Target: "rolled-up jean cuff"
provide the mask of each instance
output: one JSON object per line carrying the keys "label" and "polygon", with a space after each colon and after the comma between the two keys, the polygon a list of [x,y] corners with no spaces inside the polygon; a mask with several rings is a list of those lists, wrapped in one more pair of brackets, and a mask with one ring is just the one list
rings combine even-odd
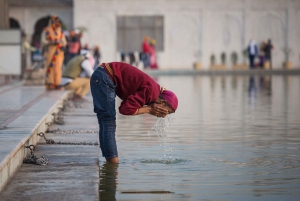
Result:
{"label": "rolled-up jean cuff", "polygon": [[107,157],[103,155],[103,157],[107,158],[105,159],[109,159],[113,158],[118,157],[118,155],[110,156]]}

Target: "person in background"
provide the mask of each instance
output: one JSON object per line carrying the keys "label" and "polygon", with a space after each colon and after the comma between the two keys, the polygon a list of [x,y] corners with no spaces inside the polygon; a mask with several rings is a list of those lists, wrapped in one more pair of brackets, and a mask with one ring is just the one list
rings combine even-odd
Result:
{"label": "person in background", "polygon": [[254,69],[255,65],[254,64],[254,60],[258,53],[258,49],[255,41],[251,39],[249,44],[247,48],[248,56],[249,56],[250,66],[251,69]]}
{"label": "person in background", "polygon": [[135,65],[136,61],[135,57],[134,52],[131,52],[127,55],[129,55],[129,61],[130,65]]}
{"label": "person in background", "polygon": [[[89,61],[91,65],[92,70],[94,70],[95,62],[95,57],[94,59],[93,55],[87,59],[89,60]],[[83,49],[82,51],[84,51]],[[91,52],[91,54],[92,54],[92,53]]]}
{"label": "person in background", "polygon": [[155,46],[156,44],[156,40],[152,39],[150,42],[149,50],[150,54],[150,68],[153,69],[158,69],[157,61],[156,56],[156,50]]}
{"label": "person in background", "polygon": [[83,47],[82,49],[85,50],[89,50],[89,46],[87,42]]}
{"label": "person in background", "polygon": [[95,61],[94,69],[96,69],[98,66],[100,62],[101,55],[99,46],[95,46],[93,50],[93,54]]}
{"label": "person in background", "polygon": [[23,74],[26,68],[26,62],[27,54],[27,50],[32,51],[30,52],[34,52],[38,49],[34,47],[30,45],[30,44],[27,40],[26,35],[23,31],[22,33],[22,46],[21,50],[22,56],[22,77],[23,75]]}
{"label": "person in background", "polygon": [[80,48],[80,38],[77,34],[76,35],[74,30],[70,30],[69,35],[67,38],[68,44],[67,53],[68,51],[68,57],[69,57],[67,61],[68,61],[74,57],[79,54]]}
{"label": "person in background", "polygon": [[260,46],[259,51],[259,64],[260,68],[264,68],[265,59],[265,55],[264,51],[266,44],[266,43],[267,42],[263,41]]}
{"label": "person in background", "polygon": [[124,62],[125,62],[125,58],[126,56],[124,52],[121,52],[121,61]]}
{"label": "person in background", "polygon": [[271,52],[274,47],[271,41],[271,39],[269,39],[267,44],[266,45],[264,49],[265,55],[266,62],[267,60],[270,64],[270,70],[272,70],[272,56]]}
{"label": "person in background", "polygon": [[65,38],[64,34],[61,29],[61,21],[58,16],[52,16],[49,21],[49,25],[46,27],[42,33],[41,40],[42,48],[44,51],[44,56],[46,59],[45,65],[46,69],[46,88],[49,90],[57,89],[61,89],[61,83],[62,65],[64,58],[64,54],[63,49],[67,44],[66,38]]}
{"label": "person in background", "polygon": [[90,78],[93,72],[94,72],[91,63],[89,59],[92,55],[89,51],[85,50],[81,50],[81,54],[76,56],[68,62],[63,72],[62,78],[61,81],[62,84],[66,90],[75,90],[73,100],[76,101],[84,102],[85,101],[84,97],[88,92],[90,89]]}
{"label": "person in background", "polygon": [[32,52],[36,51],[38,49],[36,48],[35,47],[30,45],[30,44],[27,40],[26,35],[23,31],[22,34],[22,54],[24,53],[25,55],[26,49],[27,49]]}
{"label": "person in background", "polygon": [[116,128],[116,117],[115,102],[116,94],[122,101],[119,108],[119,112],[124,115],[129,115],[150,114],[159,117],[164,117],[168,114],[174,113],[178,105],[178,100],[176,95],[172,92],[161,87],[148,75],[137,68],[126,63],[120,62],[114,62],[110,63],[103,63],[96,69],[91,78],[91,90],[93,98],[94,111],[97,115],[99,127],[99,131],[100,147],[103,155],[108,163],[118,163],[118,154],[115,136]]}
{"label": "person in background", "polygon": [[150,38],[149,36],[145,36],[144,39],[143,43],[142,44],[142,49],[143,57],[142,59],[144,64],[144,68],[148,68],[150,65],[150,49],[149,42]]}

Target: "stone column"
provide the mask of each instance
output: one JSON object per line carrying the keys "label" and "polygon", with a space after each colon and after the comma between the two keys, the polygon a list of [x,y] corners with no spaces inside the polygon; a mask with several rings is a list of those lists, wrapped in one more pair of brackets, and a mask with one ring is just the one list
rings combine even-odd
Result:
{"label": "stone column", "polygon": [[5,28],[9,28],[9,1],[7,0],[0,0],[0,27],[1,29]]}

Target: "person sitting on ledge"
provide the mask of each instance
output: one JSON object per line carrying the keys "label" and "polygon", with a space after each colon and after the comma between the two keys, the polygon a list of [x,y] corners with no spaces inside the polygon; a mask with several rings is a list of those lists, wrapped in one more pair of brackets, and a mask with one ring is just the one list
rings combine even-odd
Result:
{"label": "person sitting on ledge", "polygon": [[90,78],[94,71],[93,70],[92,61],[88,58],[92,58],[92,54],[87,50],[81,50],[80,55],[78,55],[71,59],[67,64],[63,72],[62,78],[61,81],[62,84],[66,90],[75,90],[73,100],[82,102],[85,101],[84,97],[88,92],[90,89]]}
{"label": "person sitting on ledge", "polygon": [[97,115],[98,122],[100,131],[99,130],[100,147],[103,155],[108,163],[118,163],[118,154],[115,136],[116,128],[116,119],[115,100],[116,94],[122,101],[119,108],[119,112],[124,115],[131,115],[148,114],[163,118],[168,114],[174,113],[178,105],[178,100],[176,95],[172,92],[162,87],[158,84],[148,75],[137,68],[126,63],[118,62],[113,62],[111,63],[102,63],[94,72],[91,78],[90,82],[93,99],[94,111]]}

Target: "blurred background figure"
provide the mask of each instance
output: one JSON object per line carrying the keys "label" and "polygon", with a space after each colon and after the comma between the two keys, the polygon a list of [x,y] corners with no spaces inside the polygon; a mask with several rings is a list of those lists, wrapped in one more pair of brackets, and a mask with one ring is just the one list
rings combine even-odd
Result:
{"label": "blurred background figure", "polygon": [[265,58],[265,54],[264,50],[266,45],[266,41],[263,41],[260,46],[259,51],[259,64],[260,68],[264,68]]}
{"label": "blurred background figure", "polygon": [[64,86],[66,90],[74,90],[74,95],[73,100],[76,101],[84,102],[85,101],[84,96],[89,92],[90,88],[90,78],[93,72],[94,72],[93,68],[93,64],[94,64],[90,58],[93,58],[93,55],[87,50],[81,50],[80,55],[78,55],[71,59],[67,64],[63,72],[63,74],[61,80],[62,85]]}
{"label": "blurred background figure", "polygon": [[149,36],[145,36],[144,39],[143,43],[142,44],[142,54],[141,58],[143,62],[145,70],[147,68],[149,68],[150,64],[150,49],[149,42],[150,38]]}
{"label": "blurred background figure", "polygon": [[150,42],[149,50],[150,54],[150,68],[153,69],[158,69],[157,61],[156,56],[156,50],[155,46],[156,44],[156,40],[152,39]]}
{"label": "blurred background figure", "polygon": [[127,55],[129,55],[129,63],[130,65],[134,65],[135,67],[136,63],[136,59],[134,53],[135,52],[131,52]]}
{"label": "blurred background figure", "polygon": [[82,48],[84,50],[89,50],[89,46],[87,42]]}
{"label": "blurred background figure", "polygon": [[269,39],[267,44],[265,46],[264,50],[265,54],[265,58],[266,62],[269,62],[270,68],[271,70],[272,68],[272,53],[271,55],[272,50],[274,47],[271,41],[271,39]]}
{"label": "blurred background figure", "polygon": [[121,62],[125,62],[125,56],[126,56],[124,52],[121,52]]}
{"label": "blurred background figure", "polygon": [[250,69],[254,69],[255,65],[254,64],[255,57],[256,57],[258,53],[258,49],[255,41],[251,39],[247,48],[249,59],[249,63]]}
{"label": "blurred background figure", "polygon": [[52,16],[49,21],[49,25],[46,27],[42,33],[41,39],[42,49],[44,53],[44,56],[46,60],[45,64],[46,70],[46,87],[48,90],[59,89],[61,88],[62,62],[63,64],[64,57],[64,53],[63,49],[67,44],[66,38],[65,37],[61,29],[61,21],[58,16]]}
{"label": "blurred background figure", "polygon": [[27,40],[26,35],[23,31],[22,34],[22,45],[21,50],[22,56],[21,54],[22,58],[22,76],[26,68],[27,49],[28,50],[31,52],[35,52],[37,49],[35,47],[31,46],[29,42]]}
{"label": "blurred background figure", "polygon": [[100,62],[101,56],[100,50],[99,46],[95,46],[93,50],[93,55],[95,62],[94,67],[92,68],[96,69],[98,66]]}
{"label": "blurred background figure", "polygon": [[66,57],[65,62],[66,63],[71,59],[77,55],[79,54],[80,50],[80,36],[77,34],[76,34],[74,30],[70,30],[69,35],[67,38],[67,43],[68,41],[67,48],[67,57],[66,55],[67,59]]}

